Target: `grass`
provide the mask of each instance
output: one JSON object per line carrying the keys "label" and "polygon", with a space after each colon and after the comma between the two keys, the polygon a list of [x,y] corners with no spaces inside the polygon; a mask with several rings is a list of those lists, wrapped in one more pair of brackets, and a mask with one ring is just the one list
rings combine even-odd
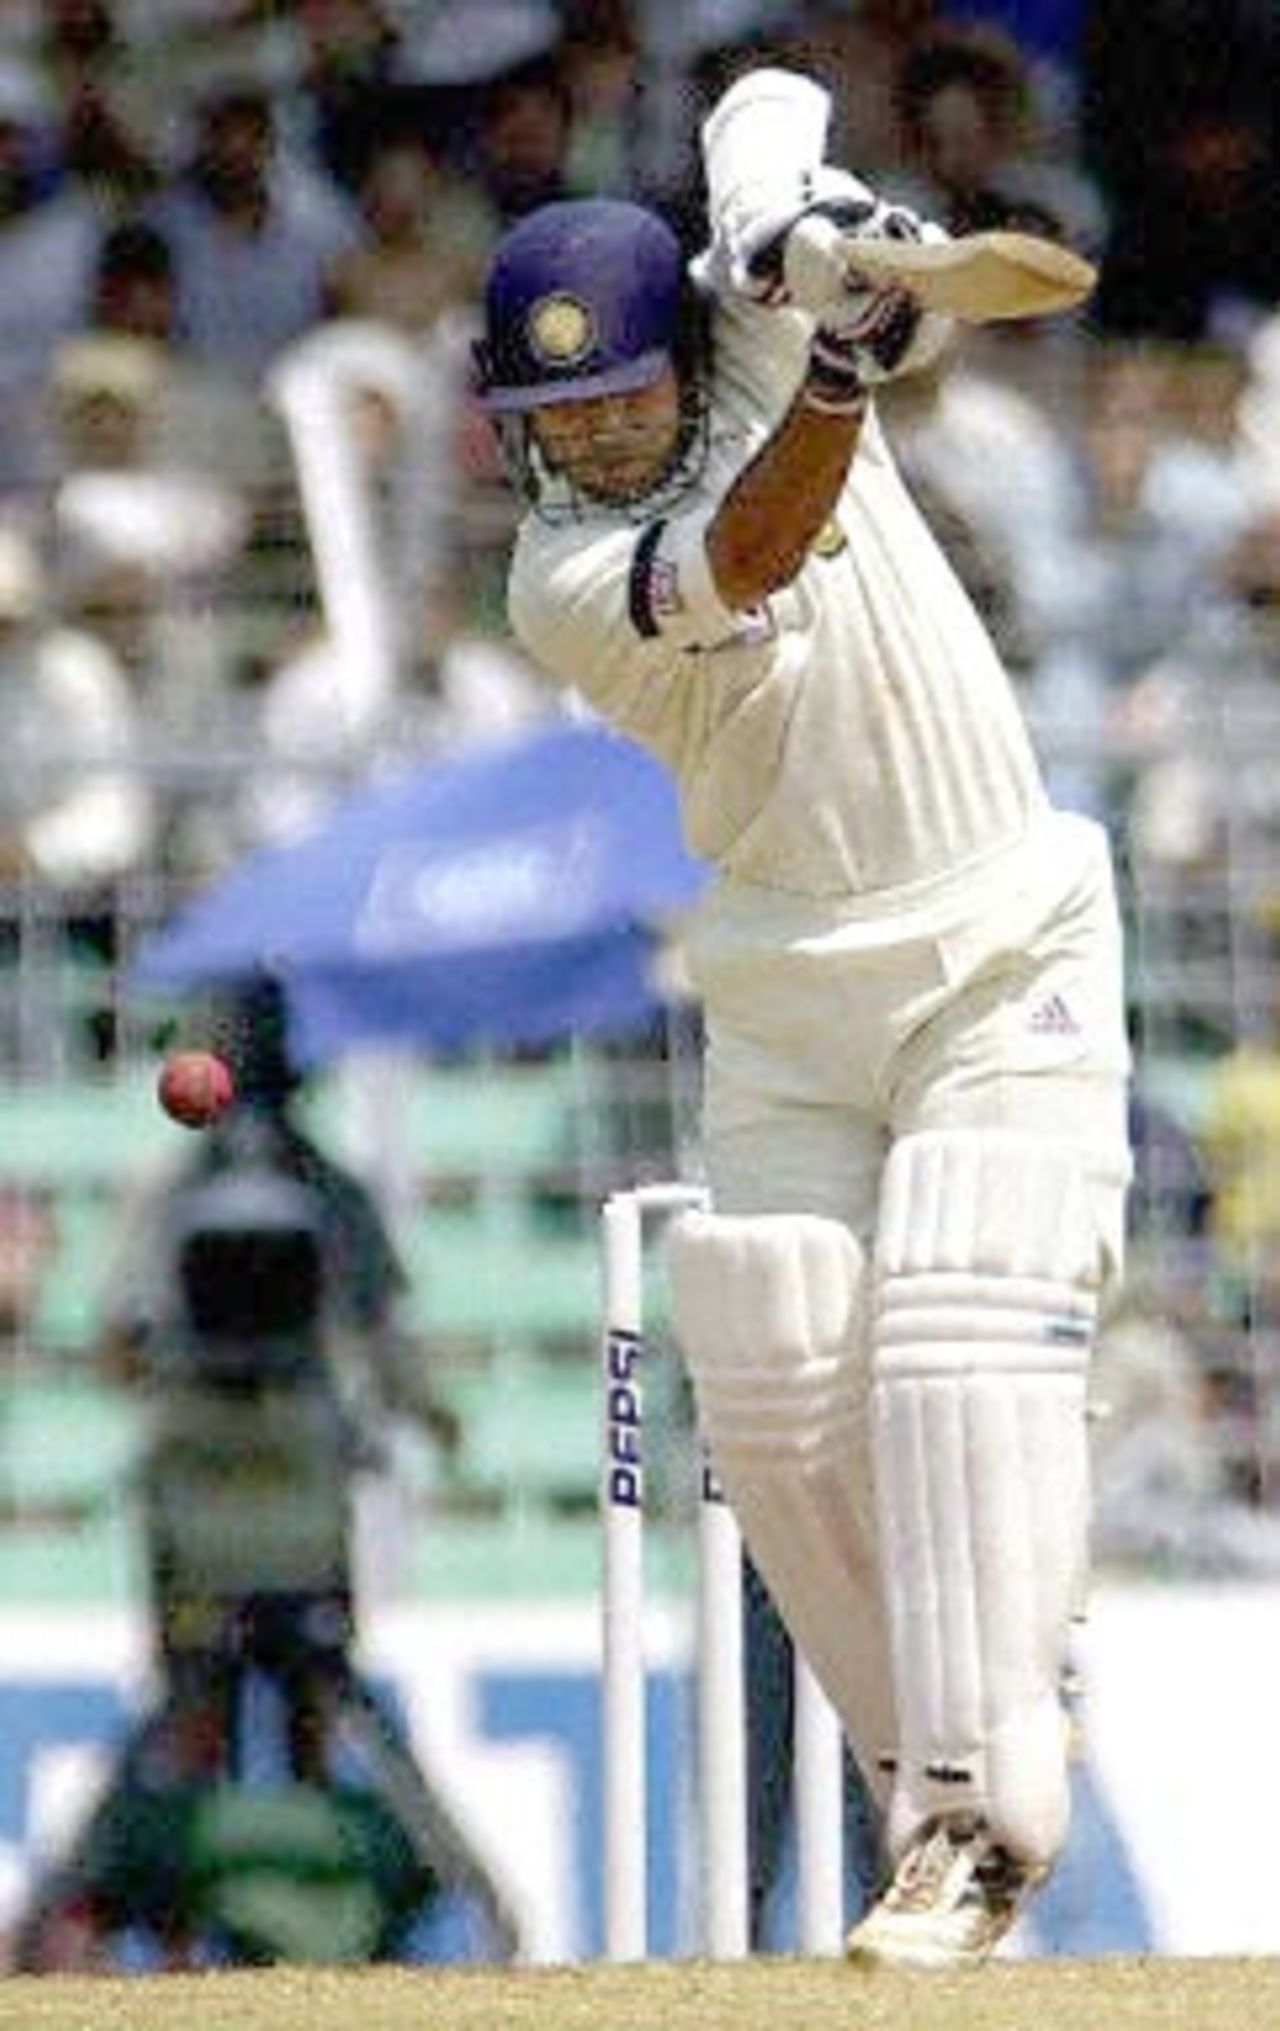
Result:
{"label": "grass", "polygon": [[327,1971],[294,1967],[262,1973],[120,1979],[64,1976],[0,1981],[0,2024],[16,2031],[1257,2031],[1280,2022],[1280,1960],[1111,1959],[1094,1962],[1007,1963],[959,1976],[860,1975],[838,1962],[774,1958],[738,1965],[689,1962],[496,1972],[488,1969]]}

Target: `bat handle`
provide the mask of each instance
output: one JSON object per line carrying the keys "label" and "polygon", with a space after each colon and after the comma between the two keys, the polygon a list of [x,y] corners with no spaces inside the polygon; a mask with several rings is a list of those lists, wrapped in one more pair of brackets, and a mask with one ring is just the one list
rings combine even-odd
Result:
{"label": "bat handle", "polygon": [[818,319],[837,319],[849,309],[850,295],[875,286],[859,278],[852,258],[858,242],[826,215],[815,213],[800,218],[788,233],[784,251],[783,270],[789,302]]}

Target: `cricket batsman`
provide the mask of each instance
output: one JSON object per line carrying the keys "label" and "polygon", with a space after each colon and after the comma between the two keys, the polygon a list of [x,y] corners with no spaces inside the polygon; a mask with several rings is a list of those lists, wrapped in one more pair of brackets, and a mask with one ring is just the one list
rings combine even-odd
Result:
{"label": "cricket batsman", "polygon": [[883,1809],[887,1866],[882,1893],[849,1937],[854,1960],[942,1969],[983,1960],[1054,1865],[1068,1831],[1068,1742],[1059,1689],[1087,1561],[1086,1391],[1099,1292],[1119,1266],[1129,1161],[1120,937],[1107,840],[1094,823],[1051,807],[1007,678],[986,631],[901,482],[874,413],[876,387],[936,356],[947,330],[898,285],[870,287],[857,275],[858,244],[937,232],[824,160],[829,95],[802,74],[761,68],[737,80],[702,127],[710,241],[689,272],[666,224],[628,201],[552,203],[521,220],[498,247],[488,283],[479,382],[527,500],[509,579],[511,624],[539,663],[666,762],[678,783],[689,842],[718,872],[690,933],[689,959],[706,1014],[705,1162],[714,1210],[679,1221],[670,1241],[676,1323],[708,1444],[757,1566],[835,1705]]}

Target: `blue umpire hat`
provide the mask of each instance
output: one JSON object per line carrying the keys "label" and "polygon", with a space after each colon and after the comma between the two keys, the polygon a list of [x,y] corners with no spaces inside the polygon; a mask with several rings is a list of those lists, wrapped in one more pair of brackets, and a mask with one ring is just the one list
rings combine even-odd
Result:
{"label": "blue umpire hat", "polygon": [[552,402],[635,392],[656,383],[678,349],[686,290],[683,252],[675,235],[658,215],[626,200],[596,198],[548,203],[518,222],[500,242],[490,270],[485,299],[485,336],[477,347],[478,391],[485,408],[498,413],[519,413]]}

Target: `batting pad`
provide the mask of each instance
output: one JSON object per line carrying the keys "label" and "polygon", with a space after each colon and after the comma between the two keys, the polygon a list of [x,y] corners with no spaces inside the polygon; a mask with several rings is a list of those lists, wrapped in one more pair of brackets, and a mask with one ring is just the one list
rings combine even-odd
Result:
{"label": "batting pad", "polygon": [[837,1710],[864,1770],[872,1783],[892,1744],[892,1700],[868,1441],[869,1396],[863,1250],[844,1225],[815,1216],[734,1217],[691,1212],[672,1226],[668,1246],[675,1331],[695,1387],[701,1430],[751,1553],[786,1623]]}
{"label": "batting pad", "polygon": [[1048,1867],[1065,1840],[1069,1809],[1065,1724],[1059,1696],[1070,1625],[1083,1593],[1087,1552],[1086,1383],[1101,1266],[1101,1248],[1082,1165],[1024,1136],[939,1133],[909,1137],[894,1148],[887,1165],[875,1267],[873,1420],[879,1514],[893,1646],[900,1762],[890,1815],[889,1842],[895,1853],[922,1821],[941,1811],[976,1810],[1025,1861]]}

